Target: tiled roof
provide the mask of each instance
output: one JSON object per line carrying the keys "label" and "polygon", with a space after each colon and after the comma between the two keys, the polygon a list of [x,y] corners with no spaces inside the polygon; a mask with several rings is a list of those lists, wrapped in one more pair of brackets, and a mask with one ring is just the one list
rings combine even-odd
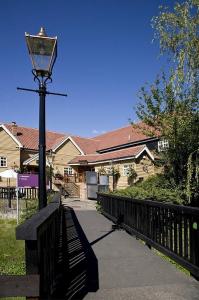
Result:
{"label": "tiled roof", "polygon": [[96,153],[96,150],[97,152],[99,146],[99,142],[88,138],[84,138],[77,136],[71,136],[74,141],[80,148],[85,154],[92,154]]}
{"label": "tiled roof", "polygon": [[[17,135],[15,135],[16,139],[23,145],[23,147],[27,149],[38,150],[39,138],[39,133],[38,129],[36,129],[24,127],[17,125],[16,127],[17,133]],[[63,134],[49,131],[46,131],[46,150],[49,150],[53,148],[65,138],[66,138],[67,134]],[[11,124],[4,124],[5,127],[12,133],[13,133],[13,125]]]}
{"label": "tiled roof", "polygon": [[[97,159],[98,152],[104,149],[113,148],[119,146],[126,145],[142,141],[145,143],[145,140],[150,139],[149,137],[142,133],[140,129],[132,127],[132,125],[127,126],[92,138],[84,138],[77,136],[72,136],[72,139],[83,152],[85,155],[89,155],[89,159],[91,159],[90,155],[93,154],[93,159]],[[35,150],[38,150],[39,138],[39,133],[38,129],[29,128],[17,125],[18,126],[13,127],[13,124],[4,124],[11,133],[13,133],[13,128],[17,129],[17,135],[15,135],[16,139],[22,144],[24,148]],[[52,149],[61,144],[69,135],[50,131],[46,131],[46,150]],[[131,148],[127,148],[123,153],[130,151]]]}
{"label": "tiled roof", "polygon": [[101,162],[109,160],[118,159],[123,159],[136,156],[147,146],[145,145],[140,145],[142,146],[138,146],[130,147],[126,149],[118,150],[101,154],[100,154],[80,155],[70,161],[69,164],[80,164],[86,161],[89,163]]}
{"label": "tiled roof", "polygon": [[149,139],[149,136],[145,135],[141,130],[142,129],[135,128],[131,125],[128,125],[128,126],[97,136],[91,139],[94,141],[98,141],[98,150],[106,149],[109,148],[113,147],[130,143],[137,142],[143,140]]}
{"label": "tiled roof", "polygon": [[150,139],[150,137],[144,134],[143,133],[140,128],[135,128],[131,125],[128,125],[128,126],[109,132],[97,136],[93,138],[84,138],[77,136],[72,136],[72,138],[75,142],[82,150],[85,154],[93,154],[104,149],[106,149],[123,145],[130,144],[135,142],[144,141],[148,139]]}

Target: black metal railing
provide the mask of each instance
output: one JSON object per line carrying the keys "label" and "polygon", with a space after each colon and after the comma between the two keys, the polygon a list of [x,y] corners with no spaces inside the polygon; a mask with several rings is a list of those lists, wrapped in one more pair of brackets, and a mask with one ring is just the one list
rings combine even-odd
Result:
{"label": "black metal railing", "polygon": [[162,203],[148,200],[137,200],[125,197],[103,194],[98,194],[98,200],[102,208],[102,213],[115,222],[120,221],[122,227],[145,241],[147,245],[151,246],[159,250],[186,268],[197,278],[199,278],[199,208],[187,207],[178,205]]}
{"label": "black metal railing", "polygon": [[[43,299],[48,299],[52,297],[61,281],[64,273],[62,269],[64,257],[63,253],[65,252],[64,248],[63,235],[65,224],[64,211],[61,202],[61,198],[60,194],[56,194],[50,204],[49,204],[34,215],[32,217],[16,228],[16,240],[25,240],[26,275],[20,277],[14,276],[0,278],[0,288],[1,286],[0,297],[1,295],[3,285],[3,296],[10,296],[10,293],[15,293],[15,296],[37,296]],[[26,281],[32,279],[32,291],[27,285],[26,287],[22,286]],[[14,290],[14,292],[9,289],[14,286],[19,288]],[[6,280],[7,284],[4,284]]]}

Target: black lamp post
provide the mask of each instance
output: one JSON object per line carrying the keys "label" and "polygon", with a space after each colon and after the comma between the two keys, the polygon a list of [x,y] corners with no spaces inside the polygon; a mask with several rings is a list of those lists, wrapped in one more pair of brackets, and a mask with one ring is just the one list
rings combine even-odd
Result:
{"label": "black lamp post", "polygon": [[46,91],[46,85],[48,81],[52,82],[51,76],[53,67],[57,56],[57,37],[49,37],[47,36],[43,27],[41,27],[40,32],[36,35],[30,35],[25,33],[26,42],[33,66],[32,72],[34,76],[34,81],[38,80],[39,88],[40,89],[36,90],[23,88],[16,88],[19,90],[23,90],[38,93],[40,101],[39,112],[39,209],[41,209],[47,205],[46,188],[46,147],[45,124],[45,98],[47,94],[50,95],[67,96],[66,94],[54,93]]}
{"label": "black lamp post", "polygon": [[57,37],[52,38],[47,36],[43,27],[41,27],[40,32],[36,35],[30,35],[26,33],[25,34],[27,45],[31,59],[33,67],[32,72],[34,76],[34,80],[37,80],[39,84],[39,92],[38,90],[40,100],[39,111],[39,209],[41,209],[47,205],[46,184],[46,145],[45,122],[45,106],[46,88],[46,84],[48,80],[52,81],[51,77],[52,71],[57,55]]}

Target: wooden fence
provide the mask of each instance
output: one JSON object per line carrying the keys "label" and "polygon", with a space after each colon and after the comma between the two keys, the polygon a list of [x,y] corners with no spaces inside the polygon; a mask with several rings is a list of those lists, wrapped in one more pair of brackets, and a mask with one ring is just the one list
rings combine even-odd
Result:
{"label": "wooden fence", "polygon": [[[38,198],[38,189],[34,188],[19,188],[19,198],[27,199],[27,200],[31,199],[35,199]],[[0,199],[16,199],[16,188],[12,187],[0,187]]]}
{"label": "wooden fence", "polygon": [[120,224],[124,229],[145,241],[147,245],[151,246],[162,252],[190,271],[192,275],[199,279],[199,209],[195,208],[163,203],[147,200],[135,200],[130,198],[112,195],[102,194],[98,194],[98,200],[102,208],[103,214],[115,222]]}
{"label": "wooden fence", "polygon": [[57,286],[61,279],[60,277],[63,272],[59,271],[62,265],[63,243],[63,238],[62,234],[64,225],[63,210],[60,200],[61,198],[59,194],[56,194],[50,204],[41,210],[27,221],[16,228],[16,240],[25,240],[26,275],[22,276],[0,276],[0,297],[17,296],[39,297],[42,299],[50,299],[57,287]]}

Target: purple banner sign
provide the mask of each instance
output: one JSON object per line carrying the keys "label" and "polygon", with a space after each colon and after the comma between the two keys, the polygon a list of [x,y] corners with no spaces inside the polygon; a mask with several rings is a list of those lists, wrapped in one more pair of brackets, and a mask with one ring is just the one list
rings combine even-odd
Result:
{"label": "purple banner sign", "polygon": [[25,187],[38,188],[38,175],[36,174],[18,174],[18,187]]}

